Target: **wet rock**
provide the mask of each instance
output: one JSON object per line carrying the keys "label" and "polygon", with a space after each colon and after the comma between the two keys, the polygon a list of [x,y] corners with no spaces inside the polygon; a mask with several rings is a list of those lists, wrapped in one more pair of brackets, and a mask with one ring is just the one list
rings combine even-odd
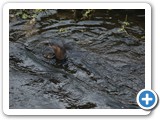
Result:
{"label": "wet rock", "polygon": [[[65,10],[65,16],[62,11],[52,10],[45,10],[38,14],[35,21],[29,20],[25,21],[17,19],[17,21],[10,21],[10,41],[9,45],[10,53],[10,74],[9,91],[10,108],[13,109],[118,109],[131,108],[135,109],[139,108],[136,102],[136,93],[145,87],[145,41],[140,38],[144,36],[145,30],[141,22],[145,19],[141,17],[141,21],[137,21],[137,15],[134,16],[127,21],[132,23],[123,30],[120,31],[125,16],[126,10],[124,14],[120,14],[116,9],[115,11],[95,10],[94,16],[88,20],[83,20],[73,21],[73,12]],[[56,61],[55,52],[51,49],[50,44],[57,44],[66,47],[67,60],[63,63],[59,64]],[[113,19],[105,19],[111,17]]]}

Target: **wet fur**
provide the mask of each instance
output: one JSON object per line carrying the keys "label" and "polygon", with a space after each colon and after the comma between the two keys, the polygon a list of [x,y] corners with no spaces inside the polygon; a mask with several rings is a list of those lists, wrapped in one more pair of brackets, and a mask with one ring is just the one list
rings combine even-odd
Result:
{"label": "wet fur", "polygon": [[66,56],[66,52],[65,48],[58,45],[54,45],[50,46],[52,47],[55,53],[55,56],[57,60],[64,60]]}

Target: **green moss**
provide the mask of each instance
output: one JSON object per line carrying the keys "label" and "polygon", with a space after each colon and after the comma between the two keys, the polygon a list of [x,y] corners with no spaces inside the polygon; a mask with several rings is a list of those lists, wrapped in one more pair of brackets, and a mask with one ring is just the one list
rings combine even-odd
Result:
{"label": "green moss", "polygon": [[28,15],[24,13],[23,15],[22,13],[22,18],[25,19],[29,18],[29,15]]}
{"label": "green moss", "polygon": [[18,17],[22,19],[29,19],[36,18],[36,16],[41,12],[45,10],[43,9],[18,9],[14,10],[15,12],[15,16]]}
{"label": "green moss", "polygon": [[128,34],[126,30],[126,27],[130,25],[130,23],[128,21],[128,15],[126,14],[124,22],[123,21],[121,27],[118,31],[118,32],[122,32],[122,31],[127,33]]}
{"label": "green moss", "polygon": [[93,15],[95,11],[96,10],[90,9],[89,9],[85,11],[83,15],[83,19],[90,19]]}
{"label": "green moss", "polygon": [[67,32],[67,29],[65,28],[61,28],[60,27],[59,32]]}

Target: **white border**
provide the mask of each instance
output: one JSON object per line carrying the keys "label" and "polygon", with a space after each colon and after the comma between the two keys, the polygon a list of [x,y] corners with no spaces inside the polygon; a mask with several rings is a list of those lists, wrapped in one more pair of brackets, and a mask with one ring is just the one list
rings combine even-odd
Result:
{"label": "white border", "polygon": [[145,3],[6,3],[3,7],[3,110],[5,114],[10,115],[147,115],[151,112],[149,111],[145,111],[141,109],[9,109],[9,9],[145,9],[145,89],[151,89],[151,7],[149,4]]}

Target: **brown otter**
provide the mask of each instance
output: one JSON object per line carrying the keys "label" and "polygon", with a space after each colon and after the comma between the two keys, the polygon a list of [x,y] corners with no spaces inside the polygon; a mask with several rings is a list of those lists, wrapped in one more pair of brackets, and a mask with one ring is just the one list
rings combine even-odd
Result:
{"label": "brown otter", "polygon": [[55,45],[51,45],[51,47],[54,51],[56,59],[60,61],[64,60],[66,57],[66,51],[65,47],[54,44]]}

